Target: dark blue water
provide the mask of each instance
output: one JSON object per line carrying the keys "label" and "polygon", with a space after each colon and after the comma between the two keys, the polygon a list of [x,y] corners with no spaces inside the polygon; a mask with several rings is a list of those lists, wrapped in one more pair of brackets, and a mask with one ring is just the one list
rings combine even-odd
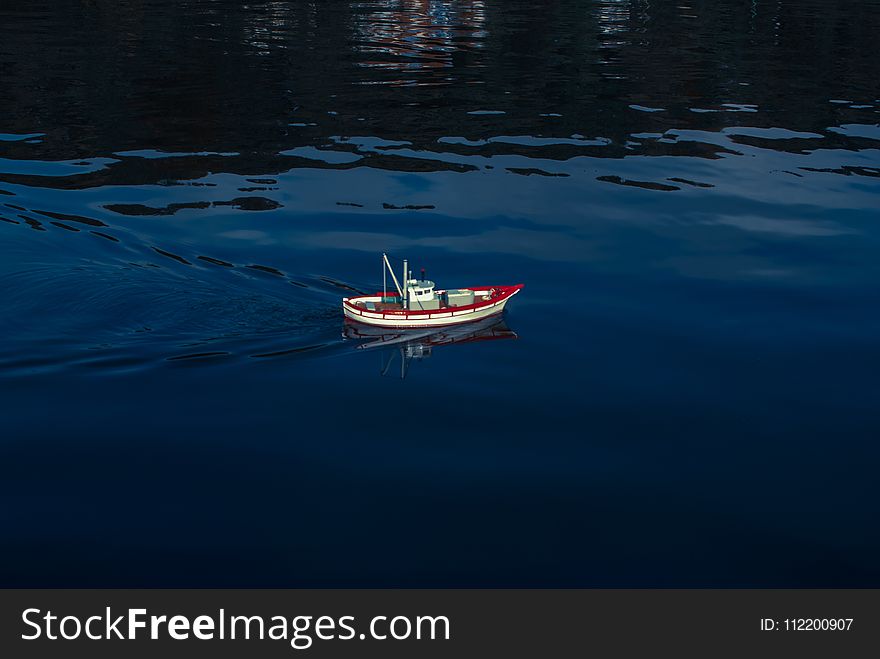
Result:
{"label": "dark blue water", "polygon": [[[0,586],[879,586],[880,290],[880,2],[737,2],[393,0],[240,3],[95,0],[65,3],[33,2],[0,10]],[[523,282],[502,323],[380,347],[344,335],[341,297],[381,286],[380,252],[407,258],[442,287]]]}

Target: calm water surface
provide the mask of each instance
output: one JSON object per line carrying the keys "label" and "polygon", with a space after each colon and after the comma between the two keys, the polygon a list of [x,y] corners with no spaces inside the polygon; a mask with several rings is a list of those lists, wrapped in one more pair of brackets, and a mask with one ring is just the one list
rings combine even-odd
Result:
{"label": "calm water surface", "polygon": [[[251,3],[84,0],[60,3],[37,1],[0,8],[0,508],[0,585],[170,586],[407,585],[460,586],[880,586],[877,476],[880,386],[880,2],[765,0],[661,3],[652,1],[392,0]],[[380,252],[408,258],[443,287],[524,282],[503,324],[415,339],[385,349],[344,335],[340,297],[381,285]]]}

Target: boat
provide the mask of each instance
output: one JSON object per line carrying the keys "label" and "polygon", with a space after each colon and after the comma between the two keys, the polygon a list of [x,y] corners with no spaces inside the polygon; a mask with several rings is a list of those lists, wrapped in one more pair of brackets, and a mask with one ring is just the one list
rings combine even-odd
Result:
{"label": "boat", "polygon": [[[374,294],[343,298],[342,303],[345,316],[351,320],[373,326],[391,328],[424,328],[463,324],[480,320],[502,313],[507,303],[523,288],[523,284],[467,287],[456,289],[435,289],[435,282],[425,279],[423,268],[421,279],[413,279],[407,260],[403,261],[403,287],[399,282],[386,254],[383,253],[383,290]],[[394,288],[389,295],[386,275],[391,274]]]}

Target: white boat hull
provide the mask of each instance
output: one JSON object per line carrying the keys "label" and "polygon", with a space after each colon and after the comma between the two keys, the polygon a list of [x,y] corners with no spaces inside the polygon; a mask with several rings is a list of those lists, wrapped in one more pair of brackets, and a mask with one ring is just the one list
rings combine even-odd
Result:
{"label": "white boat hull", "polygon": [[343,299],[343,308],[345,316],[355,321],[379,327],[402,328],[437,327],[467,323],[477,321],[503,312],[505,305],[519,291],[517,290],[495,301],[490,301],[475,308],[456,311],[455,306],[417,315],[399,311],[368,311],[350,303],[348,298]]}

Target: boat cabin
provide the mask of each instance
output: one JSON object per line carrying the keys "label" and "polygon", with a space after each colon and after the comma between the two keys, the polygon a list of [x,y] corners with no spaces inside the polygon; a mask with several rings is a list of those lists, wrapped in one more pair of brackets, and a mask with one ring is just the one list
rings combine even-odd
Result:
{"label": "boat cabin", "polygon": [[435,283],[427,280],[410,279],[406,281],[407,289],[407,302],[409,310],[435,310],[440,308],[440,300],[438,295],[434,292]]}

